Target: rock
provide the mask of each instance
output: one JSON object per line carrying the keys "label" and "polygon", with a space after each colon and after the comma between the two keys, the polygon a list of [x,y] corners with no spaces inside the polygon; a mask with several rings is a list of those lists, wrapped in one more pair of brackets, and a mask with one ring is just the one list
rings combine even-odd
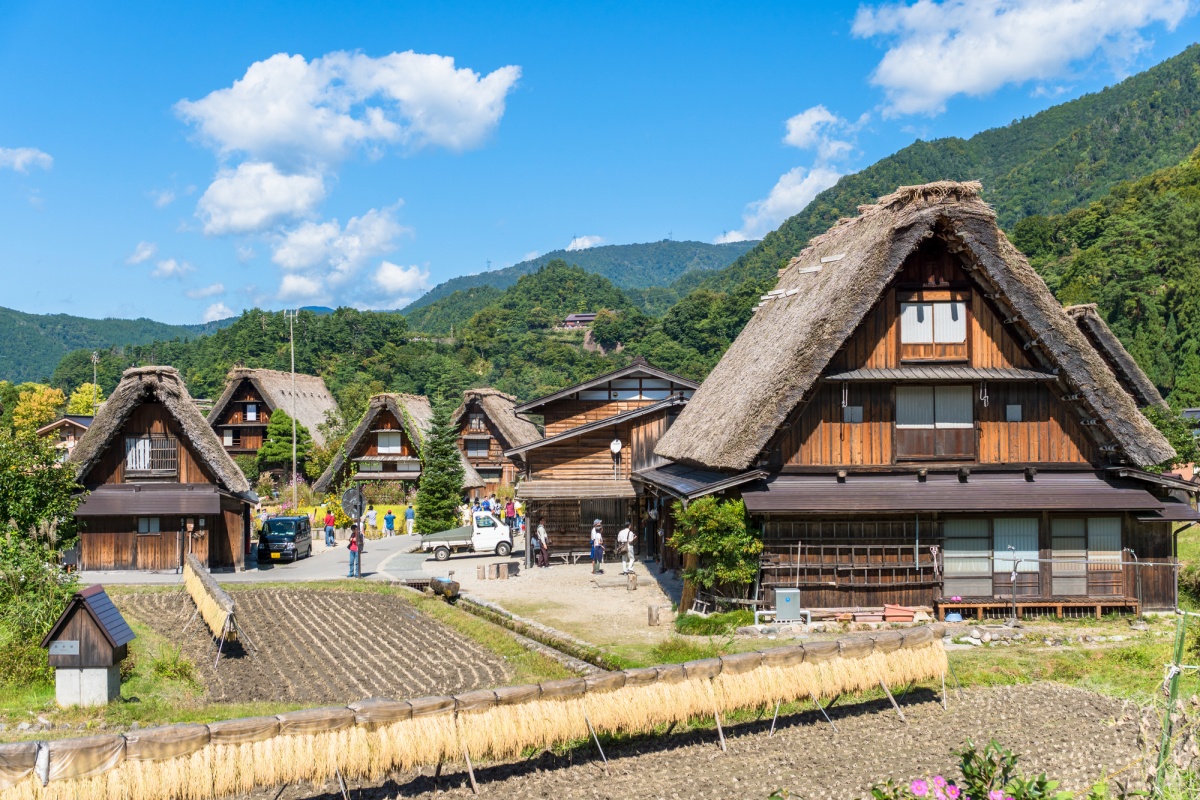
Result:
{"label": "rock", "polygon": [[1117,642],[1126,641],[1129,637],[1122,635],[1114,635],[1107,637],[1109,642]]}
{"label": "rock", "polygon": [[982,640],[978,637],[972,635],[964,638],[964,643],[977,647],[982,646]]}
{"label": "rock", "polygon": [[1149,625],[1143,621],[1140,621],[1135,619],[1130,621],[1130,625],[1131,629],[1139,631],[1145,631],[1149,630]]}
{"label": "rock", "polygon": [[7,731],[8,727],[9,726],[5,723],[0,723],[0,733]]}
{"label": "rock", "polygon": [[136,721],[135,721],[130,724],[130,730],[139,730],[140,728],[140,723]]}
{"label": "rock", "polygon": [[22,732],[29,731],[33,726],[28,722],[22,721],[17,727],[17,731]]}
{"label": "rock", "polygon": [[991,643],[993,640],[993,635],[989,632],[984,632],[982,636],[978,637],[982,642],[987,643]]}
{"label": "rock", "polygon": [[736,629],[735,634],[743,636],[749,636],[756,637],[760,635],[760,631],[753,625],[741,626]]}
{"label": "rock", "polygon": [[972,627],[968,634],[969,637],[982,640],[983,635],[983,631],[977,627]]}
{"label": "rock", "polygon": [[50,721],[46,717],[39,715],[36,719],[39,724],[46,725],[50,725]]}

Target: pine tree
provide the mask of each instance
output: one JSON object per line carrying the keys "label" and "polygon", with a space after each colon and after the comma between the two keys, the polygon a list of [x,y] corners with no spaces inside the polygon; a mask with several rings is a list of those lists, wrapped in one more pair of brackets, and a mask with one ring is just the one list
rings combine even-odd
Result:
{"label": "pine tree", "polygon": [[464,473],[456,442],[456,432],[450,423],[450,407],[443,402],[436,402],[431,427],[425,439],[422,455],[423,466],[416,502],[416,528],[419,533],[430,534],[457,527],[457,508],[462,499]]}
{"label": "pine tree", "polygon": [[[263,443],[257,454],[257,462],[260,470],[283,469],[288,472],[291,468],[292,450],[292,418],[282,409],[276,409],[271,413]],[[302,474],[304,465],[312,446],[311,435],[304,425],[296,424],[296,449],[298,472]]]}

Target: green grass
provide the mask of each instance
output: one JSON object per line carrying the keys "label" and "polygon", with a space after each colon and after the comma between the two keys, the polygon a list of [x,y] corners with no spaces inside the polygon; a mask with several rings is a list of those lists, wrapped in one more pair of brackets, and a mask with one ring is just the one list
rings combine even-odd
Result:
{"label": "green grass", "polygon": [[706,617],[690,613],[678,615],[675,621],[675,629],[677,633],[684,635],[715,636],[731,634],[739,627],[751,625],[755,622],[753,611],[745,610],[736,610],[728,612],[712,614]]}

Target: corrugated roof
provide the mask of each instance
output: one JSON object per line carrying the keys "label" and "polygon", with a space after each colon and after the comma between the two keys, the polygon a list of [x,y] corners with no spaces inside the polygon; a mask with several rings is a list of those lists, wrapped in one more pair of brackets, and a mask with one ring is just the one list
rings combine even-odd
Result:
{"label": "corrugated roof", "polygon": [[634,474],[634,479],[653,485],[681,499],[690,500],[767,477],[769,471],[758,469],[735,473],[691,467],[683,464],[668,464],[664,466],[642,470]]}
{"label": "corrugated roof", "polygon": [[868,513],[974,512],[987,513],[1021,511],[1161,511],[1163,503],[1133,481],[1111,480],[1095,473],[1053,473],[1041,472],[1029,481],[1023,473],[972,473],[964,483],[956,473],[932,473],[922,482],[916,474],[851,474],[843,482],[833,474],[811,475],[780,475],[743,490],[743,498],[749,513]]}
{"label": "corrugated roof", "polygon": [[1057,375],[1048,371],[1023,369],[991,368],[982,368],[959,366],[914,365],[897,368],[864,368],[823,375],[826,381],[996,381],[1054,380]]}
{"label": "corrugated roof", "polygon": [[517,497],[527,500],[548,499],[636,498],[637,492],[631,481],[627,479],[608,480],[602,479],[587,480],[565,479],[539,479],[520,482],[516,490]]}
{"label": "corrugated roof", "polygon": [[81,610],[92,617],[111,646],[117,648],[133,640],[136,636],[104,590],[103,586],[95,584],[74,594],[63,612],[41,642],[41,647],[46,648],[58,635],[74,614]]}

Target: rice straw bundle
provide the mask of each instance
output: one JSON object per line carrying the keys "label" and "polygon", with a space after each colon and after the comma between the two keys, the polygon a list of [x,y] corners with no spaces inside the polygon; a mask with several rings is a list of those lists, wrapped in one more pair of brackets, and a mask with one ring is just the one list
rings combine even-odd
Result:
{"label": "rice straw bundle", "polygon": [[195,604],[201,617],[215,638],[236,639],[236,631],[230,623],[234,610],[233,601],[215,582],[192,553],[188,553],[185,558],[183,573],[184,585]]}
{"label": "rice straw bundle", "polygon": [[[598,733],[649,733],[660,725],[811,697],[826,698],[877,687],[881,679],[893,687],[944,675],[948,665],[937,625],[896,636],[814,643],[713,659],[521,686],[402,701],[371,699],[343,707],[317,709],[196,726],[175,726],[158,730],[159,752],[132,735],[126,740],[125,759],[102,775],[52,782],[44,788],[35,776],[27,777],[4,795],[19,800],[151,800],[204,800],[297,781],[323,782],[339,771],[347,779],[378,779],[391,772],[461,759],[464,746],[474,759],[512,759],[528,747],[546,748],[589,737],[588,720]],[[181,755],[161,760],[134,760],[163,752],[172,745]],[[201,747],[195,728],[206,728],[209,737]]]}

